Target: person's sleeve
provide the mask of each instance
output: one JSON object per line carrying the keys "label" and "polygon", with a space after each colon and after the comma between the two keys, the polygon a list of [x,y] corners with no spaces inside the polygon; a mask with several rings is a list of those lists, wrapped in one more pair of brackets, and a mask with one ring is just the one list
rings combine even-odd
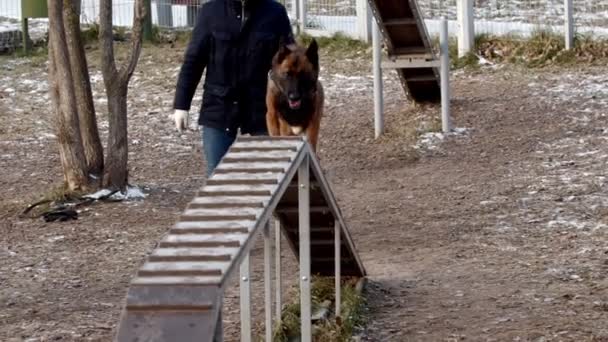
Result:
{"label": "person's sleeve", "polygon": [[210,17],[207,13],[209,10],[205,3],[199,11],[197,21],[192,33],[192,37],[186,50],[183,63],[178,78],[174,101],[174,109],[189,110],[193,96],[200,81],[204,70],[208,63],[211,35],[208,19]]}
{"label": "person's sleeve", "polygon": [[279,27],[280,31],[281,38],[285,45],[295,44],[295,39],[293,33],[292,26],[290,21],[286,10],[284,6],[281,6],[281,18]]}

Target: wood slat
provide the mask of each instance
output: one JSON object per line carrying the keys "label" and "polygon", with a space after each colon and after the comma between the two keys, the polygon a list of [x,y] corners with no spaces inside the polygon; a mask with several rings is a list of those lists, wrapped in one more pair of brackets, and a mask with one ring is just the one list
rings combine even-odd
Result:
{"label": "wood slat", "polygon": [[139,269],[138,276],[146,276],[148,277],[157,276],[218,276],[222,275],[224,269],[228,266],[228,262],[148,262]]}
{"label": "wood slat", "polygon": [[274,178],[257,178],[247,179],[239,178],[217,179],[212,178],[207,180],[206,185],[238,185],[236,184],[244,185],[274,185],[279,183],[279,180]]}
{"label": "wood slat", "polygon": [[263,208],[263,202],[239,203],[232,203],[229,202],[225,203],[189,203],[186,209],[230,209],[237,210],[243,208]]}
{"label": "wood slat", "polygon": [[154,250],[149,257],[150,261],[158,262],[163,261],[167,262],[178,261],[230,261],[232,256],[238,252],[238,248],[227,248],[162,248]]}
{"label": "wood slat", "polygon": [[171,312],[209,312],[213,309],[213,305],[214,304],[210,303],[206,305],[146,305],[128,304],[125,306],[127,310],[134,312],[144,312],[149,311],[154,313]]}
{"label": "wood slat", "polygon": [[191,211],[183,214],[178,219],[183,222],[204,221],[228,221],[245,220],[249,220],[253,221],[256,219],[256,215],[241,214],[229,215],[215,215],[207,214],[209,215],[201,214],[197,214],[193,212],[198,209],[192,209]]}
{"label": "wood slat", "polygon": [[273,167],[263,166],[254,168],[246,167],[234,167],[234,166],[230,168],[217,168],[214,170],[214,174],[242,173],[270,173],[285,172],[285,167]]}
{"label": "wood slat", "polygon": [[172,285],[213,285],[221,283],[221,276],[194,276],[196,277],[188,276],[166,276],[164,277],[136,277],[131,283],[132,285],[137,286]]}
{"label": "wood slat", "polygon": [[189,204],[205,204],[214,205],[230,203],[241,203],[245,204],[254,203],[263,203],[268,200],[268,196],[229,196],[198,196],[193,199]]}
{"label": "wood slat", "polygon": [[244,146],[236,146],[232,145],[230,149],[231,152],[257,152],[262,153],[272,151],[288,151],[297,152],[297,146],[248,146],[250,145]]}
{"label": "wood slat", "polygon": [[236,233],[232,234],[184,234],[174,235],[172,234],[167,236],[159,243],[159,247],[163,248],[176,247],[223,247],[239,247],[245,240],[248,234],[241,234]]}

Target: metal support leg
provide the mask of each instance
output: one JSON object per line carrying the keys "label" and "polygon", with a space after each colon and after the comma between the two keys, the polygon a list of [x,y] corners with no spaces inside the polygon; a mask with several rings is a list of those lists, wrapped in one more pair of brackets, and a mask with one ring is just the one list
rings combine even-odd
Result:
{"label": "metal support leg", "polygon": [[373,85],[374,107],[374,116],[375,138],[379,137],[383,134],[384,130],[383,96],[382,84],[381,55],[381,38],[378,25],[375,19],[371,19],[372,35],[373,59]]}
{"label": "metal support leg", "polygon": [[334,232],[335,262],[335,313],[336,317],[340,317],[341,313],[341,258],[341,242],[340,225],[338,220],[335,220]]}
{"label": "metal support leg", "polygon": [[272,261],[272,241],[270,233],[270,225],[268,221],[265,226],[263,231],[264,239],[264,279],[265,301],[265,333],[266,341],[272,341],[272,276],[272,271],[271,267]]}
{"label": "metal support leg", "polygon": [[301,312],[301,342],[311,342],[311,301],[310,256],[310,222],[309,165],[309,160],[306,156],[299,168],[298,173],[299,190],[298,193],[299,217],[299,247],[300,269],[300,290]]}
{"label": "metal support leg", "polygon": [[251,325],[251,302],[250,271],[250,256],[247,255],[240,266],[240,293],[241,327],[241,342],[252,342]]}
{"label": "metal support leg", "polygon": [[441,64],[440,73],[441,95],[442,130],[445,134],[451,131],[450,105],[449,82],[449,74],[450,70],[449,61],[449,54],[447,21],[445,17],[442,17],[440,29],[440,56]]}
{"label": "metal support leg", "polygon": [[282,293],[281,254],[281,225],[280,220],[276,219],[275,222],[275,275],[276,279],[275,292],[276,297],[275,300],[275,313],[277,322],[280,322],[282,319]]}
{"label": "metal support leg", "polygon": [[213,342],[223,342],[223,321],[222,317],[223,303],[223,295],[218,302],[218,316],[216,324]]}

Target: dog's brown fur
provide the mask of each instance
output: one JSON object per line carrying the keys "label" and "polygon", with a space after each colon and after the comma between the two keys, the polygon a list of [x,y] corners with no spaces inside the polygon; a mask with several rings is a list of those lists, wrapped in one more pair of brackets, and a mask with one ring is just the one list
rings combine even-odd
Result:
{"label": "dog's brown fur", "polygon": [[[322,85],[318,79],[318,58],[316,41],[313,41],[309,47],[305,48],[301,46],[281,47],[273,59],[271,74],[278,76],[269,78],[266,99],[267,110],[266,119],[267,128],[270,136],[291,136],[304,133],[316,154],[321,119],[323,115],[324,93]],[[317,85],[308,89],[300,89],[302,97],[308,101],[300,113],[303,123],[302,127],[292,126],[288,123],[285,116],[289,110],[284,104],[287,97],[280,84],[288,84],[286,79],[277,81],[277,77],[283,77],[290,74],[296,82],[302,77],[307,77]],[[299,127],[302,131],[298,132]]]}

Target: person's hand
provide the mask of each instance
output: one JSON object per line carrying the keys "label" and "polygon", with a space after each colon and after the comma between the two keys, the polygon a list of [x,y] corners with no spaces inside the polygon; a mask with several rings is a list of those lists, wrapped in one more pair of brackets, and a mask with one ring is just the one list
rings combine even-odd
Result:
{"label": "person's hand", "polygon": [[188,111],[184,110],[176,109],[174,113],[174,119],[176,127],[179,132],[181,132],[185,129],[188,128],[188,121],[189,117],[188,115]]}

